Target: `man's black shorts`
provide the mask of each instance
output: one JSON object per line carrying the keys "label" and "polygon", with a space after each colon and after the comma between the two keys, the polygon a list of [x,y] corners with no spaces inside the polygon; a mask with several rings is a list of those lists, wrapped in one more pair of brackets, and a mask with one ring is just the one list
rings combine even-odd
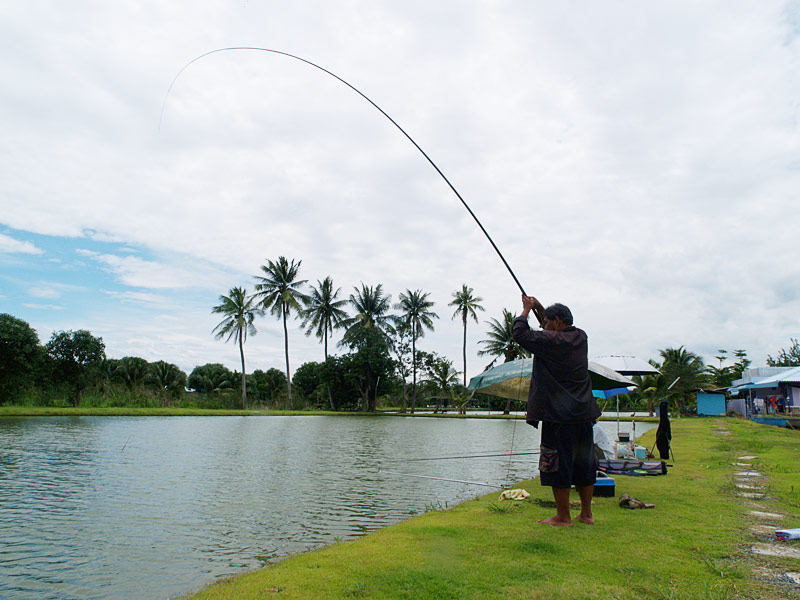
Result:
{"label": "man's black shorts", "polygon": [[539,468],[542,485],[558,488],[570,488],[572,484],[576,487],[594,485],[596,479],[597,461],[594,447],[593,426],[591,422],[575,424],[562,424],[543,421],[541,431],[541,442]]}

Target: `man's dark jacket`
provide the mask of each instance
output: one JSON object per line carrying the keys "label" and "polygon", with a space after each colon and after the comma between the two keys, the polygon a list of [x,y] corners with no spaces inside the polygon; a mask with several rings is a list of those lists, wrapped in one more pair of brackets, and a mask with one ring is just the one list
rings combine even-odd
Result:
{"label": "man's dark jacket", "polygon": [[559,423],[574,423],[593,422],[602,414],[592,393],[592,386],[588,369],[588,337],[582,329],[570,326],[561,331],[531,330],[526,318],[520,316],[515,319],[513,326],[513,338],[524,348],[533,353],[533,374],[529,391],[526,422],[537,427],[539,420]]}

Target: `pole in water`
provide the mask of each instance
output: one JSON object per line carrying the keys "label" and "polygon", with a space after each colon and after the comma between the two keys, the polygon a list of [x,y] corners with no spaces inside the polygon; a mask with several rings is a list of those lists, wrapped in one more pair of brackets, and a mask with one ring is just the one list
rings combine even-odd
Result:
{"label": "pole in water", "polygon": [[407,477],[427,479],[450,482],[462,483],[470,485],[489,487],[495,489],[504,489],[503,486],[494,485],[486,483],[455,479],[421,475],[412,474],[381,470],[379,469],[378,473],[383,473]]}
{"label": "pole in water", "polygon": [[172,89],[178,78],[189,66],[207,56],[217,53],[231,51],[258,51],[281,55],[300,61],[318,69],[333,77],[354,91],[367,101],[394,125],[417,149],[427,160],[448,185],[477,224],[488,240],[505,266],[523,295],[526,295],[524,289],[497,246],[472,210],[450,181],[428,155],[407,132],[378,105],[358,89],[334,73],[304,58],[282,51],[259,47],[241,46],[216,49],[209,51],[196,57],[183,66],[172,81],[163,100],[159,122],[159,132],[167,100]]}

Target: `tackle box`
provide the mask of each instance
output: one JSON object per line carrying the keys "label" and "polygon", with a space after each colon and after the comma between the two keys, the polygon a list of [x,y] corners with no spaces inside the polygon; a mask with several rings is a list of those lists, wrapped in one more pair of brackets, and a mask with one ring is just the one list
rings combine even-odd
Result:
{"label": "tackle box", "polygon": [[594,496],[605,497],[615,497],[615,480],[606,474],[598,471],[594,489]]}

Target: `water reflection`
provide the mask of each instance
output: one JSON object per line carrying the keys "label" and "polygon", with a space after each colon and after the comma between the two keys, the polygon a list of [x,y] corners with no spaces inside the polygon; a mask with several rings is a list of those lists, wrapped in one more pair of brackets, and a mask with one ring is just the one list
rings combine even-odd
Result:
{"label": "water reflection", "polygon": [[[170,598],[221,577],[257,567],[289,554],[359,535],[423,512],[427,506],[449,506],[492,490],[459,483],[388,475],[380,469],[428,476],[486,482],[499,486],[535,475],[535,456],[429,461],[409,461],[417,458],[509,452],[530,449],[538,446],[538,432],[521,421],[308,416],[304,417],[109,417],[0,419],[0,597],[20,600],[47,598]],[[616,423],[603,424],[609,433],[616,433]]]}

